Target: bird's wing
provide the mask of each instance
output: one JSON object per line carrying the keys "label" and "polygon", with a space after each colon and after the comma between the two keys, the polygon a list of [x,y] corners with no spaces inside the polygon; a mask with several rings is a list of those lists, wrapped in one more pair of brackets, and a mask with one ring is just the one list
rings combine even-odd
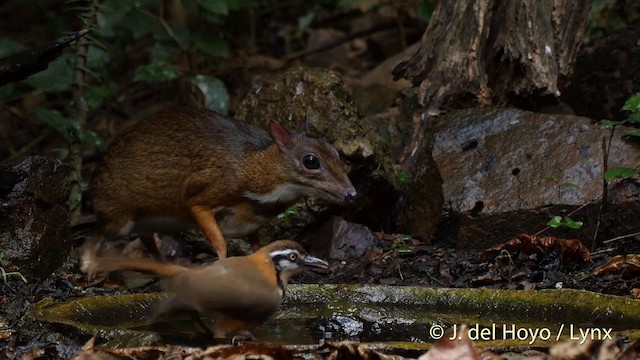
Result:
{"label": "bird's wing", "polygon": [[282,294],[277,286],[275,287],[266,280],[265,276],[245,262],[239,261],[226,261],[222,264],[214,263],[213,265],[198,269],[191,270],[179,278],[173,279],[170,289],[181,303],[193,308],[202,314],[212,314],[220,312],[232,317],[250,320],[259,320],[270,315],[277,310],[282,300]]}

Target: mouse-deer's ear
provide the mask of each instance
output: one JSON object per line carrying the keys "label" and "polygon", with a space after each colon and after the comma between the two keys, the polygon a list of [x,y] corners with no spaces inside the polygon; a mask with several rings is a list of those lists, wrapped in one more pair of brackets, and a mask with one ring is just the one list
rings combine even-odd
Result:
{"label": "mouse-deer's ear", "polygon": [[269,131],[270,135],[273,140],[278,146],[283,153],[293,148],[295,144],[288,131],[285,129],[275,121],[271,120],[269,124]]}
{"label": "mouse-deer's ear", "polygon": [[305,115],[299,122],[297,128],[297,130],[305,134],[309,134],[308,119],[308,115],[305,111]]}

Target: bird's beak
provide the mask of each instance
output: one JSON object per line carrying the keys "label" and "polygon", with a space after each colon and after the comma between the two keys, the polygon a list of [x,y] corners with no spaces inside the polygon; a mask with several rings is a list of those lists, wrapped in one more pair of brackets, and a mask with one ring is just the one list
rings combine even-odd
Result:
{"label": "bird's beak", "polygon": [[304,265],[309,267],[313,267],[327,269],[329,264],[325,261],[319,258],[311,256],[306,256],[304,260]]}

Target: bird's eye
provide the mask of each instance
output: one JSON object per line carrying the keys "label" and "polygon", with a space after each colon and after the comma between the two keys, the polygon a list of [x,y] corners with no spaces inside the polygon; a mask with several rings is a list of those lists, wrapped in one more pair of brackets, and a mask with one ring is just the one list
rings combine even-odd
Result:
{"label": "bird's eye", "polygon": [[294,253],[293,253],[289,255],[289,259],[293,262],[296,261],[297,257],[298,256]]}
{"label": "bird's eye", "polygon": [[308,154],[303,157],[303,161],[302,161],[305,168],[313,170],[318,169],[320,168],[320,164],[319,160],[316,156],[309,154]]}

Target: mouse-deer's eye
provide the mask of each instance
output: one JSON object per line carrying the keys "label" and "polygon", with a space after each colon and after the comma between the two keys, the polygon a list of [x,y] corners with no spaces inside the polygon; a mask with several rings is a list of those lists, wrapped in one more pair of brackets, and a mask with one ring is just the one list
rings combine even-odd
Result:
{"label": "mouse-deer's eye", "polygon": [[289,256],[290,261],[295,262],[297,258],[297,255],[295,253],[291,253]]}
{"label": "mouse-deer's eye", "polygon": [[310,154],[308,154],[303,157],[303,161],[302,161],[305,168],[313,170],[321,168],[320,167],[320,163],[319,159],[315,156]]}

